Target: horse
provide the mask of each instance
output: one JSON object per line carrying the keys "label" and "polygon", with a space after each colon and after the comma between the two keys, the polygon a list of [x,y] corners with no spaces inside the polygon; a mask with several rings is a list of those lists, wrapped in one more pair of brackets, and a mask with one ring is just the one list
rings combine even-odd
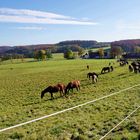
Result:
{"label": "horse", "polygon": [[110,72],[110,67],[106,67],[102,68],[101,74],[103,74],[107,71],[108,72]]}
{"label": "horse", "polygon": [[69,90],[72,90],[73,93],[73,90],[75,87],[78,92],[80,89],[80,81],[79,80],[75,80],[70,82],[69,82],[66,87],[65,90],[65,96],[68,92],[69,94]]}
{"label": "horse", "polygon": [[120,66],[124,66],[129,64],[128,61],[125,60],[120,62]]}
{"label": "horse", "polygon": [[87,69],[89,70],[89,65],[87,65]]}
{"label": "horse", "polygon": [[133,67],[135,73],[136,73],[140,72],[140,67],[139,63],[135,62],[132,62],[131,64]]}
{"label": "horse", "polygon": [[53,94],[54,93],[60,92],[60,96],[62,97],[64,95],[65,91],[65,85],[60,83],[56,84],[58,85],[53,86],[49,86],[41,92],[41,98],[43,98],[45,93],[49,92],[51,95],[51,99],[54,99]]}
{"label": "horse", "polygon": [[89,72],[87,75],[87,79],[88,77],[90,81],[90,77],[93,77],[95,74],[98,78],[98,74],[94,72]]}
{"label": "horse", "polygon": [[96,83],[98,78],[98,74],[97,74],[94,72],[91,73],[90,71],[87,75],[87,79],[88,77],[90,81],[90,77],[92,77],[92,83]]}

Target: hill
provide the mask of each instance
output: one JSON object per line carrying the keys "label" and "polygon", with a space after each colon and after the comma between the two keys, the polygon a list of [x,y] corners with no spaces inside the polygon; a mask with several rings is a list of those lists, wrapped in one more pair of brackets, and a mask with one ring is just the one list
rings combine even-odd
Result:
{"label": "hill", "polygon": [[134,51],[134,47],[139,46],[140,48],[140,39],[134,39],[130,40],[125,40],[115,41],[111,43],[112,48],[114,46],[119,46],[126,52],[133,52]]}
{"label": "hill", "polygon": [[111,45],[112,47],[115,46],[119,46],[126,52],[133,52],[135,46],[140,46],[140,39],[134,39],[130,40],[123,40],[111,42],[98,42],[94,40],[79,40],[63,41],[56,44],[42,44],[34,45],[16,46],[12,46],[14,47],[8,46],[0,46],[0,56],[7,55],[15,54],[24,55],[26,57],[33,57],[33,54],[35,50],[45,49],[46,50],[51,50],[51,52],[56,53],[62,53],[67,49],[71,49],[73,51],[77,51],[77,50],[82,48],[85,49],[91,49],[95,48],[106,47]]}

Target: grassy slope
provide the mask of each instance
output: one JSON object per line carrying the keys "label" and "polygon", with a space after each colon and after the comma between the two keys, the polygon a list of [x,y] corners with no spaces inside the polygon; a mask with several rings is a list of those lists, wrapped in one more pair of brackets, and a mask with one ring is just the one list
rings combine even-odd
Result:
{"label": "grassy slope", "polygon": [[[4,128],[13,125],[30,120],[36,118],[61,110],[104,96],[136,84],[140,83],[139,74],[129,73],[127,67],[119,67],[117,63],[115,64],[115,68],[114,72],[107,74],[101,75],[97,84],[93,85],[86,77],[87,72],[86,68],[86,64],[90,65],[90,71],[94,71],[100,74],[100,71],[103,66],[107,66],[109,62],[115,60],[63,60],[55,61],[54,60],[46,62],[38,62],[15,64],[1,65],[0,68],[0,128]],[[112,127],[120,121],[128,114],[136,108],[140,103],[140,88],[138,87],[125,92],[116,95],[97,102],[56,116],[21,127],[5,132],[0,134],[1,139],[15,138],[30,139],[67,139],[74,138],[78,137],[82,139],[98,139],[111,129]],[[55,95],[55,99],[52,101],[49,94],[46,94],[43,100],[40,99],[40,93],[42,89],[51,84],[55,84],[61,82],[66,84],[73,79],[77,79],[81,80],[81,89],[80,93],[76,92],[70,94],[69,99],[63,98],[59,98],[59,93]],[[115,139],[127,138],[132,139],[133,137],[137,139],[140,134],[140,111],[138,111],[132,118],[123,124],[111,134],[108,137]]]}

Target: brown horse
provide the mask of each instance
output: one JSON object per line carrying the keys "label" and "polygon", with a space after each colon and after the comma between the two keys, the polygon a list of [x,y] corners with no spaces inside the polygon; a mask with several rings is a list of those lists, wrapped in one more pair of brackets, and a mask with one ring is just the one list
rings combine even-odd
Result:
{"label": "brown horse", "polygon": [[80,89],[80,81],[79,80],[75,80],[70,82],[69,82],[65,89],[65,96],[68,92],[69,94],[69,90],[72,90],[73,93],[73,88],[76,88],[77,91],[81,90]]}
{"label": "brown horse", "polygon": [[41,98],[43,98],[45,93],[49,92],[51,95],[51,99],[54,99],[53,94],[53,93],[60,92],[60,96],[63,96],[65,92],[65,85],[63,84],[59,84],[61,83],[57,84],[56,86],[49,86],[41,92]]}

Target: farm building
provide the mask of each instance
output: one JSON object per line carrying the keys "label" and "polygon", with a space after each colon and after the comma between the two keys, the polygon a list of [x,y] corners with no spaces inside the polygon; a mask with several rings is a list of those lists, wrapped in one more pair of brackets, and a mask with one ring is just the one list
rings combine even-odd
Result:
{"label": "farm building", "polygon": [[[87,58],[92,59],[100,59],[100,56],[98,51],[92,51],[94,52],[90,51],[89,52],[83,55],[82,56],[83,59],[89,59]],[[110,58],[110,49],[106,49],[105,51],[104,49],[104,57],[102,58]]]}

